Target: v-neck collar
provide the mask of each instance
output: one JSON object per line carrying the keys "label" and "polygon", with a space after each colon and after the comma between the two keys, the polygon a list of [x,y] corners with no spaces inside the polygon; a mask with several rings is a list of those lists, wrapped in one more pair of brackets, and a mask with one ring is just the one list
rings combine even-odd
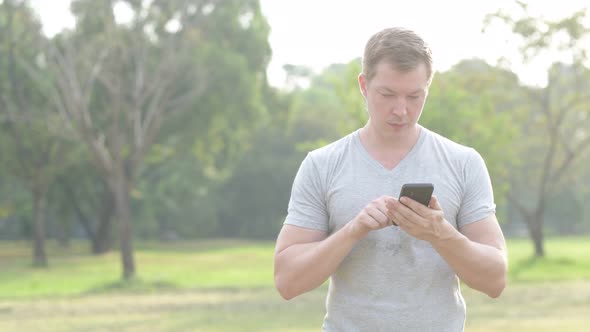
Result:
{"label": "v-neck collar", "polygon": [[356,149],[365,160],[369,164],[380,172],[386,174],[390,174],[394,173],[405,165],[413,156],[420,148],[426,136],[426,129],[420,125],[418,125],[420,130],[418,139],[408,152],[399,162],[394,168],[390,169],[387,168],[374,158],[373,158],[362,143],[360,138],[360,134],[361,128],[354,132],[353,137],[353,142]]}

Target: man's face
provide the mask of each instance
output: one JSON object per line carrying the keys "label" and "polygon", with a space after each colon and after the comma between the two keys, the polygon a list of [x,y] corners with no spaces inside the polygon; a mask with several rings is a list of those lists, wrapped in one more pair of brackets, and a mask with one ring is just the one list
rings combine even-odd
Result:
{"label": "man's face", "polygon": [[422,64],[410,71],[405,72],[396,70],[388,63],[382,62],[377,65],[375,76],[369,81],[361,74],[358,79],[361,91],[365,97],[370,117],[370,126],[384,136],[398,136],[413,131],[420,116],[428,94],[429,80],[427,73],[426,65]]}

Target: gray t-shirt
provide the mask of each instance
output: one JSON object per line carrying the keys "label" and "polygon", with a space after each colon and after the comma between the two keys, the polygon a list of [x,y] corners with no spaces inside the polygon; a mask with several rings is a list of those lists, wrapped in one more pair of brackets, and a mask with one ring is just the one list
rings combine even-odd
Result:
{"label": "gray t-shirt", "polygon": [[[429,182],[434,184],[434,192],[442,206],[447,221],[458,229],[465,225],[482,219],[495,212],[492,187],[484,161],[475,150],[455,143],[421,126],[419,138],[413,148],[393,170],[388,170],[370,156],[360,141],[359,130],[329,145],[310,152],[302,163],[294,181],[285,224],[298,226],[333,233],[350,221],[371,201],[383,195],[398,196],[402,185],[406,183]],[[464,331],[465,305],[455,273],[429,243],[412,237],[398,227],[392,226],[373,232],[357,243],[330,279],[330,284],[326,304],[327,313],[323,325],[324,331]]]}

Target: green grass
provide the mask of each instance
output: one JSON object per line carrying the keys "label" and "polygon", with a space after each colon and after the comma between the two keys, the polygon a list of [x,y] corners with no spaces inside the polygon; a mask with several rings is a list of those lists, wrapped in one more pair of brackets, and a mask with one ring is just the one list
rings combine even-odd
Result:
{"label": "green grass", "polygon": [[[273,289],[269,288],[233,290],[226,289],[214,290],[165,291],[154,294],[100,294],[70,297],[0,301],[0,331],[9,332],[45,331],[50,332],[101,331],[209,331],[213,332],[236,331],[276,331],[280,332],[295,331],[319,331],[324,313],[325,288],[318,289],[288,302],[281,300]],[[574,282],[566,282],[511,285],[499,299],[494,300],[468,289],[463,290],[468,308],[467,332],[516,331],[526,332],[539,331],[561,331],[578,332],[587,331],[587,314],[590,310],[590,281]]]}
{"label": "green grass", "polygon": [[[30,251],[28,244],[20,242],[0,242],[0,331],[126,331],[318,331],[324,314],[325,286],[287,302],[281,299],[273,288],[272,271],[273,242],[224,240],[207,240],[175,244],[137,243],[136,255],[139,276],[136,280],[124,283],[120,281],[119,257],[117,253],[95,256],[89,255],[86,244],[74,243],[71,248],[63,249],[53,244],[49,245],[50,268],[37,269],[30,266]],[[532,246],[526,238],[509,240],[510,284],[500,299],[492,299],[463,286],[468,308],[467,331],[483,332],[500,331],[586,331],[587,314],[590,309],[590,239],[585,237],[547,239],[547,258],[531,260]]]}
{"label": "green grass", "polygon": [[[232,288],[237,289],[250,288],[273,287],[272,268],[273,243],[235,240],[203,240],[176,244],[140,243],[136,249],[136,261],[139,278],[129,283],[120,283],[121,270],[118,253],[114,252],[99,256],[90,255],[84,243],[74,243],[71,248],[61,248],[52,243],[48,246],[50,266],[47,270],[30,267],[30,250],[27,243],[19,242],[0,242],[0,298],[62,296],[109,291],[130,291],[141,292],[180,289],[209,289]],[[512,239],[508,241],[510,282],[532,282],[578,280],[590,280],[590,237],[549,238],[546,243],[547,257],[539,259],[532,258],[532,245],[528,239]]]}
{"label": "green grass", "polygon": [[542,258],[533,258],[533,248],[530,240],[526,239],[512,239],[508,240],[509,263],[509,280],[514,282],[535,281],[590,280],[590,237],[583,237],[572,237],[550,238],[546,240],[546,256]]}
{"label": "green grass", "polygon": [[273,248],[270,242],[257,242],[208,240],[200,242],[169,245],[159,244],[141,244],[136,251],[136,263],[138,270],[138,279],[127,283],[120,283],[121,270],[118,253],[114,252],[99,256],[88,255],[84,247],[78,244],[67,250],[53,246],[49,247],[49,255],[50,265],[48,269],[31,268],[28,250],[23,243],[0,243],[0,257],[2,261],[0,268],[0,298],[12,297],[53,296],[73,295],[111,290],[145,291],[166,289],[217,288],[244,288],[271,287],[273,282],[272,273],[272,262]]}

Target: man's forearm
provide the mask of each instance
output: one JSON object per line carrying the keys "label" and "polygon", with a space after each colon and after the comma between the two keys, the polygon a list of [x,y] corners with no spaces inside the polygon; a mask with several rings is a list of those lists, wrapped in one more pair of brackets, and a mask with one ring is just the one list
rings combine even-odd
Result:
{"label": "man's forearm", "polygon": [[499,249],[492,246],[479,243],[470,240],[464,235],[457,231],[451,238],[433,242],[432,245],[451,267],[462,281],[472,288],[483,292],[489,296],[494,298],[499,296],[505,287],[506,283],[507,261],[505,253]]}
{"label": "man's forearm", "polygon": [[349,223],[346,226],[322,241],[293,245],[286,248],[277,254],[275,260],[275,283],[281,295],[286,299],[291,299],[301,294],[314,289],[319,286],[329,278],[336,270],[345,257],[347,256],[359,238],[354,235]]}

